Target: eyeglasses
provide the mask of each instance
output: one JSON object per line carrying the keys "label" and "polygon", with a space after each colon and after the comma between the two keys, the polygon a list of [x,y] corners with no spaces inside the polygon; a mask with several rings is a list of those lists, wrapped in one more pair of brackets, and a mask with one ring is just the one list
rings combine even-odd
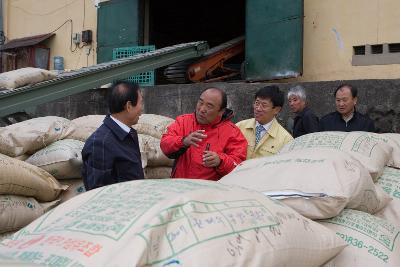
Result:
{"label": "eyeglasses", "polygon": [[270,103],[264,102],[258,100],[254,100],[256,101],[253,104],[253,106],[257,108],[261,108],[262,110],[266,110],[270,108],[272,109],[273,107]]}

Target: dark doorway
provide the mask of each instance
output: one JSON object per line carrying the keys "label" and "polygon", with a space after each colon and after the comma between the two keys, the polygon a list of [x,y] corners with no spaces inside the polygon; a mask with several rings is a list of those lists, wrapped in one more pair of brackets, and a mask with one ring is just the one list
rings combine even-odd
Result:
{"label": "dark doorway", "polygon": [[[179,0],[165,1],[148,0],[148,43],[156,46],[156,49],[177,44],[195,41],[207,41],[210,47],[214,47],[245,34],[245,0],[220,1],[210,0],[205,0],[197,2]],[[226,62],[227,66],[237,69],[244,60],[244,52],[230,59]],[[169,83],[164,79],[163,72],[164,68],[161,68],[156,71],[156,79],[158,84]]]}
{"label": "dark doorway", "polygon": [[215,46],[244,34],[245,30],[245,0],[218,1],[212,0],[204,0],[197,2],[182,0],[162,1],[150,0],[149,11],[149,43],[154,45],[158,48],[186,42],[206,40],[211,47]]}

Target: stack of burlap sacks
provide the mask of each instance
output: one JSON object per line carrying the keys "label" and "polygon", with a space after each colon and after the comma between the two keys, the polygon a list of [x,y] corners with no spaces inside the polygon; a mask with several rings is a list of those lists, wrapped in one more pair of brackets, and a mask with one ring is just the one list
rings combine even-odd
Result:
{"label": "stack of burlap sacks", "polygon": [[223,185],[213,181],[182,179],[147,179],[115,184],[84,193],[64,203],[18,232],[10,239],[0,242],[0,266],[7,264],[18,266],[25,264],[43,264],[49,266],[70,266],[186,266],[194,267],[215,266],[241,266],[264,267],[290,266],[303,267],[318,267],[336,255],[346,246],[344,241],[332,231],[321,225],[306,218],[291,208],[258,192],[234,186]]}
{"label": "stack of burlap sacks", "polygon": [[[175,120],[164,116],[153,114],[142,114],[139,118],[138,124],[131,126],[137,131],[142,160],[142,165],[144,169],[145,178],[150,179],[169,178],[174,161],[166,157],[162,152],[160,148],[160,139],[162,135],[166,130],[168,125],[172,123]],[[104,119],[105,115],[88,115],[72,120],[71,123],[75,130],[70,134],[69,138],[79,140],[85,142],[88,137],[101,125]]]}
{"label": "stack of burlap sacks", "polygon": [[[55,206],[85,192],[80,170],[82,165],[81,153],[85,141],[102,123],[105,115],[93,115],[79,118],[71,121],[64,118],[52,116],[37,118],[0,128],[0,239],[8,236],[36,219]],[[145,134],[140,134],[139,139],[144,170],[147,178],[168,178],[171,170],[172,161],[163,155],[159,147],[159,138],[166,127],[173,120],[166,117],[144,113],[137,127],[138,131]]]}
{"label": "stack of burlap sacks", "polygon": [[283,148],[277,156],[263,158],[245,161],[231,173],[221,179],[221,183],[229,185],[238,185],[261,192],[286,204],[306,217],[316,221],[332,230],[347,243],[347,247],[333,259],[326,263],[323,267],[339,267],[348,266],[357,267],[400,266],[400,134],[380,134],[361,132],[322,132],[305,135],[297,138]]}
{"label": "stack of burlap sacks", "polygon": [[64,139],[71,133],[70,120],[63,118],[51,116],[37,118],[0,128],[0,235],[15,231],[28,224],[62,201],[59,196],[69,187],[60,183],[57,179],[74,178],[81,176],[77,173],[80,163],[80,150],[83,144],[74,140]]}
{"label": "stack of burlap sacks", "polygon": [[[245,161],[218,182],[184,179],[152,179],[116,184],[77,195],[0,243],[0,265],[7,263],[24,264],[19,261],[48,265],[55,260],[78,266],[164,266],[175,264],[186,266],[316,266],[333,267],[352,266],[357,267],[400,266],[400,135],[359,132],[323,132],[306,135],[294,140],[283,148],[279,155]],[[14,149],[14,154],[2,155],[0,162],[6,174],[3,179],[6,185],[2,190],[11,188],[15,191],[1,192],[8,197],[29,198],[44,211],[66,189],[60,183],[61,179],[72,176],[39,162],[39,156],[48,154],[70,139],[69,147],[79,147],[76,142],[85,140],[101,123],[104,117],[83,117],[70,122],[61,118],[57,125],[51,123],[45,135],[37,134],[47,128],[39,125],[31,132],[41,137],[32,145],[21,145],[21,141],[7,129],[0,132],[14,142],[5,146]],[[165,157],[157,153],[160,135],[146,130],[147,135],[143,135],[143,119],[135,126],[140,135],[140,145],[145,168],[156,168],[148,163],[159,158],[158,164],[172,164]],[[33,181],[32,177],[38,177],[43,189],[34,191],[31,184],[15,184],[12,180],[26,172],[30,173],[24,181]],[[149,115],[158,132],[163,132],[169,123],[159,124],[153,115]],[[9,157],[31,154],[27,160],[30,164]],[[68,161],[70,171],[80,159],[72,156]],[[17,125],[13,125],[20,138],[29,136]],[[37,118],[33,125],[41,124],[40,119],[49,122],[48,118]],[[24,203],[16,199],[14,207]],[[58,177],[58,182],[51,174]]]}

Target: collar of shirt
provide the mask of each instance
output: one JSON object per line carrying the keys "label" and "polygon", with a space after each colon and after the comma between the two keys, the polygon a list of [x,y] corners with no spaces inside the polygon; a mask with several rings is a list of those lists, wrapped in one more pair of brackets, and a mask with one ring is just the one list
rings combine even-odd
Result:
{"label": "collar of shirt", "polygon": [[[264,129],[263,132],[266,131],[268,131],[271,127],[273,121],[272,119],[269,123],[262,125]],[[257,120],[256,123],[256,127],[259,125],[261,125]]]}
{"label": "collar of shirt", "polygon": [[346,123],[350,121],[354,116],[354,112],[349,115],[345,117],[343,115],[342,118]]}
{"label": "collar of shirt", "polygon": [[110,114],[110,118],[116,123],[117,123],[120,128],[127,133],[129,133],[131,128],[126,125],[117,119],[115,118],[111,115]]}
{"label": "collar of shirt", "polygon": [[261,136],[260,140],[261,140],[271,127],[273,120],[268,123],[263,125],[260,124],[260,123],[256,121],[256,128],[259,124],[260,125],[264,128],[263,129],[260,134],[260,138]]}

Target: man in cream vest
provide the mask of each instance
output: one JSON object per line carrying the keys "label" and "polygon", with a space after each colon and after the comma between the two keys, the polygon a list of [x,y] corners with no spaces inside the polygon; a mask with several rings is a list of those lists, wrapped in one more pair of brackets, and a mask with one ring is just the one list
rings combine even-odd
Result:
{"label": "man in cream vest", "polygon": [[258,90],[255,96],[255,100],[253,104],[254,118],[241,121],[236,124],[238,126],[248,142],[247,153],[247,159],[269,156],[276,154],[282,147],[293,139],[289,132],[286,131],[278,122],[275,117],[280,112],[284,102],[284,95],[276,85],[264,87]]}

